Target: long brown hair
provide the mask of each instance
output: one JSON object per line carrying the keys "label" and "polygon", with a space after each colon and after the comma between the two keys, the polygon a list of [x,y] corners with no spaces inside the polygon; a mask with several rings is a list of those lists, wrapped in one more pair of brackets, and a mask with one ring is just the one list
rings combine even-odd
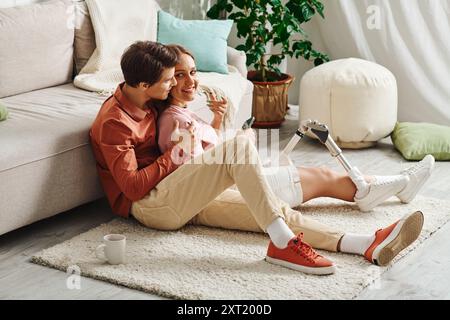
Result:
{"label": "long brown hair", "polygon": [[[184,47],[180,45],[174,44],[170,44],[165,46],[167,49],[175,54],[177,58],[177,64],[183,54],[187,54],[188,55],[195,61],[195,59],[192,53]],[[152,101],[153,106],[157,109],[159,114],[160,114],[171,105],[172,101],[172,97],[170,93],[169,92],[168,98],[165,100],[156,100]]]}

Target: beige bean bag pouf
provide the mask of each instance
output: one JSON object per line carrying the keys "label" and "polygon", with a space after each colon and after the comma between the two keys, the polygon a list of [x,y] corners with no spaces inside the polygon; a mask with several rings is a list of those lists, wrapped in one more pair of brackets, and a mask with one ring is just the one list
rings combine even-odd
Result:
{"label": "beige bean bag pouf", "polygon": [[299,120],[317,120],[327,125],[335,142],[342,148],[363,148],[375,145],[377,141],[389,135],[394,129],[397,119],[397,86],[395,77],[387,68],[372,62],[355,58],[348,58],[329,62],[314,68],[306,73],[301,80],[300,89],[300,107]]}

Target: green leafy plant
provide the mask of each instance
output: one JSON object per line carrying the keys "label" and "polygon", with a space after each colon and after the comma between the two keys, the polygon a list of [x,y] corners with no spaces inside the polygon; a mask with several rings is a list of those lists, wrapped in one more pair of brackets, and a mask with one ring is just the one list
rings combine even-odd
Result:
{"label": "green leafy plant", "polygon": [[[245,38],[245,43],[235,48],[246,52],[248,66],[253,66],[258,75],[258,80],[265,81],[277,81],[282,74],[278,67],[287,56],[297,58],[301,56],[307,60],[313,60],[316,66],[329,61],[329,56],[313,49],[311,42],[302,28],[301,24],[309,21],[317,13],[324,19],[324,7],[320,0],[290,0],[286,1],[276,0],[217,0],[217,3],[212,6],[207,13],[208,17],[214,19],[225,18],[227,13],[231,13],[227,18],[236,22],[238,38]],[[267,54],[267,45],[270,43],[281,48],[280,52],[276,54]],[[293,38],[299,36],[298,40]]]}

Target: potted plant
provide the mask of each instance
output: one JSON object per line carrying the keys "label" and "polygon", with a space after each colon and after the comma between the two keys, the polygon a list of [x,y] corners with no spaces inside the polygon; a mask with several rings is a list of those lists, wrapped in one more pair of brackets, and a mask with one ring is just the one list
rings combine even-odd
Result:
{"label": "potted plant", "polygon": [[[305,31],[301,28],[301,24],[308,21],[318,12],[324,19],[324,7],[320,0],[219,0],[208,10],[207,15],[211,19],[226,18],[233,20],[236,24],[238,38],[244,38],[245,42],[235,48],[246,52],[247,60],[247,66],[252,66],[255,70],[248,72],[248,79],[254,83],[253,104],[253,114],[256,119],[254,127],[279,127],[283,121],[287,111],[288,97],[288,89],[294,79],[292,75],[281,73],[278,67],[287,56],[297,58],[301,56],[307,60],[313,60],[316,66],[330,60],[327,55],[313,49],[312,44],[307,38]],[[269,45],[280,50],[275,54],[268,52]],[[295,35],[300,37],[295,39]]]}

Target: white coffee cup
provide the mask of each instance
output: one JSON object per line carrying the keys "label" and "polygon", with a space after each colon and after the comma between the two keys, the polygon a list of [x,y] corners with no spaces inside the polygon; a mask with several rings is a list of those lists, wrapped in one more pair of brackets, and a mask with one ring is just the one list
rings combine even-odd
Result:
{"label": "white coffee cup", "polygon": [[114,265],[119,264],[125,263],[126,241],[126,236],[119,234],[108,234],[103,237],[103,244],[99,245],[96,250],[96,255],[98,259],[102,260]]}

